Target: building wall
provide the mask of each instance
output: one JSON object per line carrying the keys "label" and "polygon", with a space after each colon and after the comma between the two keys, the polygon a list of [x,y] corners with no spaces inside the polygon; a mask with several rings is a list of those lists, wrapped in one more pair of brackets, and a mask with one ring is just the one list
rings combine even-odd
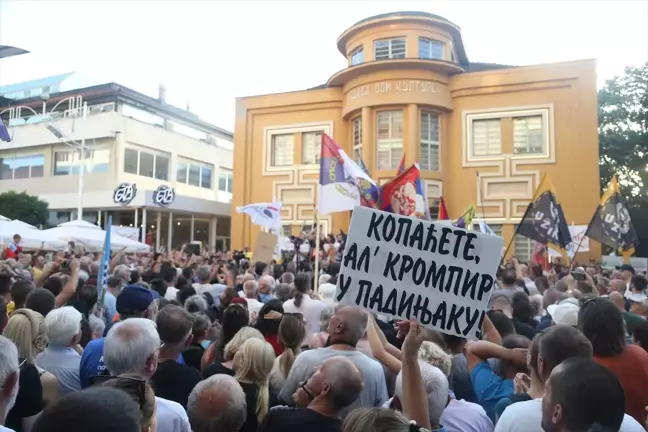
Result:
{"label": "building wall", "polygon": [[[299,234],[301,225],[313,225],[319,169],[319,164],[302,165],[304,135],[318,130],[329,134],[351,156],[360,136],[362,145],[359,153],[372,176],[380,185],[394,177],[401,153],[391,152],[388,164],[383,153],[379,164],[379,131],[378,119],[386,111],[402,112],[402,133],[399,138],[408,164],[423,160],[421,152],[432,155],[422,173],[429,201],[434,204],[442,195],[451,217],[457,219],[470,204],[476,205],[479,214],[509,241],[543,174],[547,173],[555,186],[569,223],[587,224],[599,200],[596,75],[594,60],[588,60],[466,73],[461,65],[451,61],[464,55],[461,39],[454,27],[432,19],[426,21],[391,18],[346,31],[338,41],[338,47],[349,59],[350,67],[330,77],[328,88],[237,99],[236,109],[234,169],[236,178],[232,207],[257,202],[280,201],[284,202],[283,221],[293,234]],[[260,227],[251,224],[249,217],[232,212],[232,247],[253,246]],[[373,41],[395,36],[407,38],[405,58],[374,60]],[[292,162],[272,167],[272,141],[276,135],[291,135],[294,147]],[[442,59],[418,59],[418,37],[431,38],[443,42]],[[349,213],[343,212],[321,218],[323,231],[336,233],[348,229]],[[423,135],[430,118],[439,120],[438,143],[422,150]],[[529,243],[519,239],[510,250],[522,255],[529,252]],[[484,128],[498,136],[495,147],[481,141]],[[351,65],[352,54],[361,46],[364,51],[363,63]],[[354,137],[355,122],[362,122],[362,132]],[[600,246],[592,244],[592,256],[600,255]]]}
{"label": "building wall", "polygon": [[[136,183],[140,190],[154,190],[163,183],[175,188],[177,195],[227,203],[231,202],[231,193],[218,190],[220,173],[231,173],[233,163],[232,151],[221,145],[211,144],[125,116],[117,111],[90,114],[86,120],[67,118],[56,119],[53,123],[68,139],[79,142],[85,137],[85,144],[90,149],[105,149],[109,152],[108,167],[100,173],[84,172],[84,208],[104,208],[114,206],[112,202],[112,192],[121,182]],[[54,152],[73,151],[70,147],[60,142],[42,123],[11,126],[12,142],[3,144],[0,156],[5,162],[16,156],[39,155],[43,157],[42,177],[0,180],[0,193],[11,190],[26,191],[48,201],[51,209],[62,209],[77,208],[78,175],[54,175],[55,163]],[[124,172],[125,148],[141,150],[147,153],[161,155],[169,158],[169,167],[166,181]],[[177,181],[177,170],[181,162],[192,162],[199,166],[207,166],[212,168],[210,189]]]}

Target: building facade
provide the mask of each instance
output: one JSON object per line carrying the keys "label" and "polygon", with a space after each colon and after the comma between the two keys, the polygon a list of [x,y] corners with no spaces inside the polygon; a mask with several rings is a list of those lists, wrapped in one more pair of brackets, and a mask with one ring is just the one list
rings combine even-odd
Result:
{"label": "building facade", "polygon": [[[53,226],[66,221],[76,219],[80,193],[83,219],[105,227],[109,214],[113,225],[135,229],[134,235],[158,249],[162,247],[169,249],[190,241],[199,241],[222,250],[229,248],[232,187],[232,161],[233,134],[201,120],[189,111],[169,105],[165,99],[165,89],[161,86],[158,99],[152,98],[114,83],[61,92],[57,83],[45,79],[4,88],[6,105],[0,108],[0,114],[8,128],[12,141],[0,147],[0,193],[8,191],[25,191],[48,202],[50,211],[49,225]],[[85,145],[85,155],[78,149]],[[84,105],[88,111],[84,119]]]}
{"label": "building facade", "polygon": [[[319,134],[325,132],[358,160],[362,158],[373,179],[381,185],[393,177],[404,154],[407,164],[419,162],[432,215],[438,214],[438,203],[442,195],[451,217],[458,218],[470,204],[508,244],[544,172],[550,174],[569,223],[587,224],[599,200],[596,73],[594,60],[520,67],[468,62],[459,27],[441,17],[425,13],[389,13],[365,19],[345,31],[337,40],[338,50],[348,59],[348,67],[334,74],[325,85],[304,91],[241,98],[237,100],[236,113],[234,170],[237,176],[233,206],[266,201],[283,201],[284,232],[299,233],[304,225],[313,225],[319,170]],[[258,230],[246,216],[232,214],[233,247],[253,245]],[[349,227],[349,212],[321,216],[322,231],[336,233]],[[516,236],[511,252],[528,259],[532,242]]]}

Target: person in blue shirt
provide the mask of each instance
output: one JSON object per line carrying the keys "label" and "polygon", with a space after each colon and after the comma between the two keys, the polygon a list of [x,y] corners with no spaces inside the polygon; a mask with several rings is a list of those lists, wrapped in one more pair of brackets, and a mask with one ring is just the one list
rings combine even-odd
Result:
{"label": "person in blue shirt", "polygon": [[[495,406],[500,399],[511,396],[513,392],[513,379],[517,373],[528,373],[527,364],[527,351],[530,341],[525,337],[518,335],[509,335],[504,338],[501,346],[485,341],[470,343],[466,346],[466,357],[472,385],[479,404],[483,407],[490,419],[495,423]],[[494,371],[487,360],[491,358],[501,359],[499,375]]]}
{"label": "person in blue shirt", "polygon": [[[130,318],[138,317],[141,318],[152,318],[152,305],[154,300],[159,297],[158,293],[150,290],[139,285],[128,285],[117,295],[115,307],[121,321]],[[88,343],[83,352],[80,364],[80,380],[82,389],[92,385],[93,378],[98,375],[102,375],[106,373],[106,368],[103,361],[103,350],[105,338],[99,338]],[[106,335],[113,322],[109,322],[107,326]]]}

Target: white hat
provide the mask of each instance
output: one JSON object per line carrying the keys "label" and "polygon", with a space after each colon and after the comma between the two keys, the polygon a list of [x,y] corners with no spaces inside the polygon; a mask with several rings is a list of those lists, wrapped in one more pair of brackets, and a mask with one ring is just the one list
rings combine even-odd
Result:
{"label": "white hat", "polygon": [[562,301],[561,303],[548,306],[547,311],[552,318],[553,322],[557,325],[564,325],[575,326],[578,324],[578,320],[579,306],[574,304],[570,301]]}
{"label": "white hat", "polygon": [[324,303],[328,306],[335,306],[335,299],[336,285],[330,284],[331,283],[326,283],[319,286],[317,293],[323,303]]}

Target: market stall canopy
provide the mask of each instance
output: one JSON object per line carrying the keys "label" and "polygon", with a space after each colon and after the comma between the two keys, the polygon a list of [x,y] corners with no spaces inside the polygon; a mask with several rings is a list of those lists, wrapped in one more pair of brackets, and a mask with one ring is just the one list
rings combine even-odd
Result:
{"label": "market stall canopy", "polygon": [[21,236],[21,244],[24,249],[29,250],[34,250],[38,249],[55,251],[64,250],[67,246],[67,242],[62,240],[46,231],[40,230],[26,223],[16,220],[0,220],[0,243],[6,245],[13,241],[13,237],[16,233]]}
{"label": "market stall canopy", "polygon": [[[55,237],[66,242],[74,241],[76,245],[83,246],[88,252],[97,252],[102,250],[105,237],[105,231],[98,226],[82,220],[76,220],[59,224],[57,227],[42,231],[50,234]],[[148,245],[127,238],[111,232],[111,250],[118,251],[125,248],[125,252],[133,253],[148,252],[150,249]]]}

